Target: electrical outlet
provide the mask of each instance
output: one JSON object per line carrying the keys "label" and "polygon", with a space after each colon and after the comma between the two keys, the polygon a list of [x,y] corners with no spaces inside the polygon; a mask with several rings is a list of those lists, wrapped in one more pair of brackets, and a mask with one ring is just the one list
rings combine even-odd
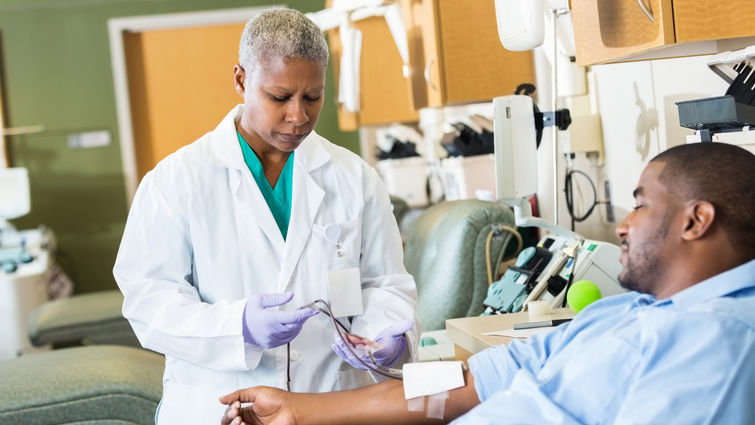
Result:
{"label": "electrical outlet", "polygon": [[604,183],[604,190],[606,213],[606,218],[608,222],[613,223],[615,222],[615,218],[613,206],[612,202],[611,189],[610,183],[607,179]]}
{"label": "electrical outlet", "polygon": [[101,130],[97,131],[92,131],[68,135],[68,147],[74,149],[99,147],[110,145],[111,140],[110,133],[106,130]]}

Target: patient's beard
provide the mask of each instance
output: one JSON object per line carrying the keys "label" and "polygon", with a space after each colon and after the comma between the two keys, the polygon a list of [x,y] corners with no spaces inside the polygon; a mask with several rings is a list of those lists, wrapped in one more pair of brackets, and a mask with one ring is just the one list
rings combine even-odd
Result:
{"label": "patient's beard", "polygon": [[660,256],[663,250],[663,245],[667,237],[672,216],[671,214],[667,214],[662,221],[656,230],[655,234],[643,241],[638,241],[631,244],[625,241],[621,244],[628,247],[626,264],[618,278],[619,283],[626,289],[639,292],[652,294],[657,280],[660,276]]}

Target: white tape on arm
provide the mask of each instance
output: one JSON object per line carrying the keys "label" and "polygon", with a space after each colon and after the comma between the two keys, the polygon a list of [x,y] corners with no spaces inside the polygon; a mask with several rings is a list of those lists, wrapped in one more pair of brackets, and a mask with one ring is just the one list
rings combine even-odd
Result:
{"label": "white tape on arm", "polygon": [[436,362],[426,362],[408,363],[403,365],[403,380],[405,396],[407,400],[417,397],[431,395],[449,391],[464,386],[464,381],[462,361],[438,361]]}

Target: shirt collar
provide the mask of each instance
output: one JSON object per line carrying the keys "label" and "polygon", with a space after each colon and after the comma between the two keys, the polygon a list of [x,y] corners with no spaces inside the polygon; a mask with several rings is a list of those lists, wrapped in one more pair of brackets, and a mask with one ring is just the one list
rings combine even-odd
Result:
{"label": "shirt collar", "polygon": [[669,300],[679,307],[686,307],[704,302],[711,299],[723,297],[727,295],[743,289],[755,287],[755,259],[700,282],[686,289],[681,291],[669,298]]}

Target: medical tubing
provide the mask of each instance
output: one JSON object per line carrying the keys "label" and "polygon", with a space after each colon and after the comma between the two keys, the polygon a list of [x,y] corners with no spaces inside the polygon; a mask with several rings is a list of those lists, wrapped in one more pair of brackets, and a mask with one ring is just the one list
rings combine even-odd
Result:
{"label": "medical tubing", "polygon": [[[402,378],[396,376],[388,371],[381,370],[381,369],[370,353],[368,353],[373,364],[371,365],[366,362],[360,357],[355,353],[350,344],[346,339],[343,333],[343,331],[336,326],[336,331],[344,344],[346,348],[352,355],[356,360],[368,369],[373,371],[381,375],[389,378],[401,380]],[[331,313],[330,318],[335,322],[334,318]]]}
{"label": "medical tubing", "polygon": [[[581,222],[587,219],[592,213],[598,203],[597,192],[594,184],[591,178],[585,173],[579,170],[570,170],[566,172],[565,178],[564,189],[567,209],[572,219],[572,230],[574,230],[574,222]],[[589,183],[593,193],[593,202],[585,214],[578,216],[575,215],[574,208],[573,191],[574,193],[572,177],[573,174],[579,174],[585,177]]]}
{"label": "medical tubing", "polygon": [[496,264],[500,264],[502,260],[505,250],[512,236],[516,237],[517,241],[517,249],[513,256],[516,256],[521,250],[523,246],[523,240],[521,234],[513,227],[502,224],[497,224],[492,227],[485,240],[485,251],[486,269],[488,280],[488,284],[491,286],[494,280],[491,261],[491,247],[490,247],[493,235],[497,231],[503,230],[509,232],[509,238],[505,241],[503,250],[502,250],[500,255]]}
{"label": "medical tubing", "polygon": [[493,276],[491,260],[491,249],[490,245],[491,245],[492,238],[495,232],[495,228],[492,228],[488,234],[485,241],[485,252],[486,270],[488,281],[488,286],[492,285],[493,281]]}
{"label": "medical tubing", "polygon": [[287,391],[290,392],[291,390],[291,383],[290,362],[290,342],[286,344],[287,350]]}
{"label": "medical tubing", "polygon": [[[370,352],[370,357],[374,365],[370,365],[364,361],[355,353],[342,332],[348,332],[344,325],[335,319],[328,303],[321,299],[317,299],[309,305],[330,317],[339,336],[347,349],[354,357],[359,362],[368,369],[373,371],[383,376],[393,379],[402,380],[402,377],[398,376],[393,372],[382,370],[378,363],[374,361]],[[325,309],[316,305],[321,302],[325,307]]]}
{"label": "medical tubing", "polygon": [[[302,307],[302,308],[310,306],[322,312],[332,319],[335,324],[336,331],[340,327],[345,331],[347,331],[344,325],[340,322],[334,319],[332,315],[327,311],[326,311],[321,308],[316,306],[315,303],[319,301],[323,302],[329,308],[328,304],[321,300],[316,300],[316,301],[307,306]],[[287,389],[290,393],[291,389],[291,385],[290,362],[290,341],[287,345]],[[343,338],[339,332],[339,336],[343,339]]]}

